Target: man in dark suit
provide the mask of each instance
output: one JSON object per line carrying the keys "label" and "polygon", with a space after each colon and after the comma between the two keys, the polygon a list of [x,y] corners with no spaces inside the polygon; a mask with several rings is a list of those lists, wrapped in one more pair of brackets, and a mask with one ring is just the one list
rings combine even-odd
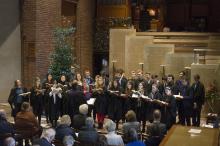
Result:
{"label": "man in dark suit", "polygon": [[88,109],[88,105],[87,104],[83,104],[79,106],[79,114],[75,115],[73,118],[73,127],[77,130],[81,130],[82,127],[85,126],[85,121],[87,117]]}
{"label": "man in dark suit", "polygon": [[196,81],[192,84],[191,89],[191,93],[190,93],[193,99],[193,114],[192,118],[193,126],[198,126],[199,128],[200,124],[200,120],[202,105],[204,104],[205,96],[205,89],[203,83],[200,82],[200,77],[197,73],[195,76],[194,74],[194,81]]}
{"label": "man in dark suit", "polygon": [[12,111],[12,115],[14,118],[19,111],[20,113],[22,103],[26,101],[27,102],[29,101],[29,97],[28,95],[30,94],[24,94],[22,93],[27,93],[27,88],[24,88],[22,85],[21,81],[19,80],[15,80],[14,85],[15,86],[11,89],[10,94],[8,98],[8,101],[11,107]]}
{"label": "man in dark suit", "polygon": [[94,122],[93,118],[89,117],[87,119],[86,117],[85,125],[80,131],[78,137],[78,141],[79,139],[80,143],[87,144],[96,144],[98,140],[99,135],[98,134],[95,128],[94,127]]}
{"label": "man in dark suit", "polygon": [[147,131],[148,139],[146,139],[145,143],[147,146],[149,145],[154,146],[159,145],[161,141],[167,132],[166,125],[160,122],[161,117],[161,113],[160,110],[155,110],[153,114],[154,119],[153,123],[152,123],[147,127]]}
{"label": "man in dark suit", "polygon": [[[161,116],[161,114],[160,109],[159,111],[158,109],[154,111],[153,116],[154,120],[153,123],[150,124],[147,128],[147,133],[149,136],[150,137],[154,136],[158,136],[162,138],[163,138],[167,131],[166,126],[166,125],[160,122]],[[154,130],[157,129],[156,131]]]}

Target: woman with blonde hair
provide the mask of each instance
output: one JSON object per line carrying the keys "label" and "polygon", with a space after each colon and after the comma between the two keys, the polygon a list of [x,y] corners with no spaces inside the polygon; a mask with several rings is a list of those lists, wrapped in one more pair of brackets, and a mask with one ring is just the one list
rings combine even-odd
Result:
{"label": "woman with blonde hair", "polygon": [[38,119],[39,125],[41,122],[41,116],[43,112],[43,101],[44,91],[46,90],[43,90],[41,85],[41,81],[39,77],[36,77],[34,80],[33,86],[30,91],[31,91],[30,100],[31,105],[33,109],[33,112]]}
{"label": "woman with blonde hair", "polygon": [[96,99],[94,104],[97,115],[98,124],[98,128],[101,129],[102,129],[105,115],[106,114],[107,106],[106,90],[104,84],[103,77],[100,76],[97,81],[95,89],[93,90],[92,97]]}

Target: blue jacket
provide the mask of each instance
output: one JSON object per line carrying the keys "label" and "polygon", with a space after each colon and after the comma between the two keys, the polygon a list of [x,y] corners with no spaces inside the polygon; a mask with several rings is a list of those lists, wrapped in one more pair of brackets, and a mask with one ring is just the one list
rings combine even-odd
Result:
{"label": "blue jacket", "polygon": [[[9,133],[13,135],[14,135],[15,132],[13,127],[12,124],[11,124],[8,122],[7,121],[5,118],[0,117],[0,135],[9,134]],[[0,146],[2,146],[4,141],[3,139],[0,139]]]}
{"label": "blue jacket", "polygon": [[55,138],[58,140],[63,141],[63,138],[66,136],[73,136],[73,138],[76,138],[75,132],[73,130],[70,126],[66,125],[59,125],[56,129],[56,134]]}

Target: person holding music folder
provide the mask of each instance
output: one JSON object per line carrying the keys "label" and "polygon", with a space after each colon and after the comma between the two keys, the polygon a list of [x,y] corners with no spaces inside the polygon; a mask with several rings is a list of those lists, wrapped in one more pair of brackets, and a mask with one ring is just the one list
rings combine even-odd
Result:
{"label": "person holding music folder", "polygon": [[149,120],[147,119],[148,117],[148,112],[146,111],[150,110],[148,108],[149,104],[146,98],[145,100],[144,97],[147,97],[145,89],[145,85],[144,87],[145,83],[144,82],[140,82],[138,86],[138,91],[136,91],[138,96],[136,100],[136,108],[137,120],[141,123],[142,121],[142,132],[146,131],[145,130],[146,120]]}
{"label": "person holding music folder", "polygon": [[20,80],[15,80],[14,85],[15,86],[11,89],[10,94],[8,100],[9,103],[11,107],[12,111],[12,116],[15,117],[17,113],[21,111],[21,106],[23,102],[28,101],[29,101],[29,96],[30,92],[27,92],[27,88],[23,87],[22,88],[22,84]]}
{"label": "person holding music folder", "polygon": [[58,83],[58,85],[62,90],[62,94],[61,92],[62,96],[60,110],[60,112],[61,116],[62,116],[68,113],[68,104],[69,100],[68,98],[68,94],[67,94],[69,86],[68,87],[69,83],[67,81],[66,77],[63,73],[60,77],[60,79]]}
{"label": "person holding music folder", "polygon": [[45,89],[44,95],[44,99],[43,103],[46,119],[47,123],[49,123],[49,96],[50,98],[49,94],[51,90],[51,88],[53,85],[53,78],[52,74],[48,73],[46,76],[46,78],[42,85],[43,89]]}
{"label": "person holding music folder", "polygon": [[[184,88],[185,86],[183,84],[184,81],[186,81],[185,78],[185,72],[181,71],[179,74],[179,78],[180,79],[176,80],[174,87],[175,87],[175,93],[172,94],[177,95],[178,95],[182,92],[183,92],[182,90],[186,89]],[[179,122],[178,123],[182,124],[183,126],[185,122],[184,119],[184,111],[183,100],[179,98],[177,98],[176,103],[177,103],[178,115]]]}
{"label": "person holding music folder", "polygon": [[182,100],[183,105],[182,105],[183,118],[181,122],[182,126],[183,125],[191,126],[191,120],[193,108],[193,100],[191,95],[190,94],[190,87],[189,82],[185,79],[182,80],[182,85],[180,89],[180,99],[178,100]]}
{"label": "person holding music folder", "polygon": [[[124,71],[123,69],[119,69],[116,71],[116,75],[115,79],[119,80],[118,81],[121,92],[121,93],[125,93],[126,88],[127,84],[127,77],[126,79]],[[127,102],[126,98],[121,98],[122,106],[122,119],[124,123],[125,119],[125,115],[127,111],[126,108],[126,100]]]}
{"label": "person holding music folder", "polygon": [[62,99],[62,90],[58,85],[56,81],[54,81],[54,83],[49,94],[49,118],[50,122],[54,128],[55,127],[57,126],[57,121],[60,115],[61,97]]}
{"label": "person holding music folder", "polygon": [[153,122],[153,111],[157,109],[160,110],[161,110],[161,101],[163,101],[163,96],[160,94],[157,84],[152,84],[152,90],[150,94],[147,96],[152,100],[150,105],[149,108],[149,114],[148,112],[149,116],[150,122]]}
{"label": "person holding music folder", "polygon": [[98,128],[101,129],[103,128],[104,119],[107,111],[107,95],[106,90],[103,79],[101,76],[97,79],[97,82],[95,88],[94,90],[93,88],[92,98],[96,98],[95,99],[94,105],[95,109],[98,122]]}
{"label": "person holding music folder", "polygon": [[139,86],[139,85],[141,82],[145,82],[143,74],[143,71],[142,70],[138,70],[136,75],[137,75],[136,79],[135,80],[135,87],[134,85],[135,90],[138,90]]}
{"label": "person holding music folder", "polygon": [[127,88],[126,86],[125,93],[120,95],[124,98],[125,98],[126,102],[125,105],[125,109],[126,113],[130,110],[136,111],[135,110],[135,99],[133,98],[132,97],[133,92],[132,92],[134,89],[134,84],[130,79],[127,83]]}
{"label": "person holding music folder", "polygon": [[119,83],[117,79],[116,79],[114,80],[113,80],[111,88],[108,89],[109,96],[108,99],[108,118],[115,122],[116,123],[116,127],[118,130],[118,124],[121,119],[122,119],[123,109],[123,103],[122,99],[123,100],[121,96],[121,89],[119,85]]}
{"label": "person holding music folder", "polygon": [[79,91],[83,91],[83,80],[82,76],[79,72],[77,73],[76,74],[75,79],[77,83],[77,90]]}
{"label": "person holding music folder", "polygon": [[164,102],[161,102],[161,104],[163,107],[161,111],[162,113],[162,123],[165,123],[167,127],[168,131],[172,126],[172,125],[176,123],[176,100],[172,93],[172,89],[170,87],[166,87],[165,90]]}
{"label": "person holding music folder", "polygon": [[30,103],[33,109],[33,112],[38,119],[38,123],[41,124],[41,116],[43,112],[43,101],[44,91],[46,90],[42,89],[42,87],[40,83],[40,79],[41,78],[37,77],[34,80],[34,82],[33,86],[30,91],[31,91],[30,98]]}

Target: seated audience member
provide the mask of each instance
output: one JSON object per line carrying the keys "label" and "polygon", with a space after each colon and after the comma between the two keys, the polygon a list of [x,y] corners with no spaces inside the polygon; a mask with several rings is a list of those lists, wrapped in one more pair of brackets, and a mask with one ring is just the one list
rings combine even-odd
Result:
{"label": "seated audience member", "polygon": [[103,135],[99,135],[98,141],[96,145],[97,146],[108,146],[107,142],[107,138]]}
{"label": "seated audience member", "polygon": [[141,141],[138,140],[138,135],[136,131],[136,129],[132,128],[130,128],[128,132],[128,138],[127,136],[128,140],[128,144],[125,146],[145,146],[145,144]]}
{"label": "seated audience member", "polygon": [[3,144],[4,139],[8,137],[9,136],[13,136],[14,134],[14,129],[12,125],[12,124],[9,123],[6,118],[6,114],[5,110],[1,109],[0,110],[0,146],[4,145]]}
{"label": "seated audience member", "polygon": [[16,146],[16,142],[14,138],[13,137],[10,137],[6,138],[4,142],[4,146]]}
{"label": "seated audience member", "polygon": [[53,146],[52,143],[53,139],[54,141],[55,135],[56,133],[54,129],[50,128],[51,129],[46,129],[43,133],[41,137],[41,138],[34,142],[35,145],[44,146]]}
{"label": "seated audience member", "polygon": [[71,120],[69,116],[70,115],[63,115],[60,120],[60,125],[58,125],[58,127],[56,129],[56,137],[55,135],[56,140],[63,141],[63,138],[66,136],[71,136],[75,138],[76,138],[75,132],[73,130],[70,126],[71,122]]}
{"label": "seated audience member", "polygon": [[[25,141],[25,145],[29,145],[28,142],[28,140],[32,138],[34,136],[40,135],[41,133],[42,132],[37,120],[35,117],[35,116],[31,110],[30,105],[29,103],[25,102],[24,102],[21,107],[21,111],[16,115],[15,120],[15,127],[16,133],[20,134]],[[22,141],[19,142],[22,143]]]}
{"label": "seated audience member", "polygon": [[125,122],[122,127],[122,131],[124,135],[124,138],[127,142],[127,139],[128,133],[131,128],[135,129],[137,133],[140,132],[140,124],[136,119],[136,115],[134,111],[133,110],[129,110],[126,114],[125,116],[126,120],[126,124]]}
{"label": "seated audience member", "polygon": [[146,140],[145,144],[151,146],[158,146],[165,135],[167,131],[166,129],[166,125],[162,123],[160,123],[161,116],[161,112],[159,110],[155,110],[153,114],[154,121],[147,127],[147,133],[149,138]]}
{"label": "seated audience member", "polygon": [[98,134],[95,128],[94,127],[94,122],[93,118],[89,117],[87,119],[86,117],[85,125],[79,132],[78,139],[80,143],[91,144],[96,144],[98,140],[99,135]]}
{"label": "seated audience member", "polygon": [[88,109],[88,105],[87,104],[83,104],[79,106],[79,114],[75,115],[73,119],[73,125],[74,129],[79,130],[84,126],[85,126],[85,121],[87,117]]}
{"label": "seated audience member", "polygon": [[112,120],[108,120],[104,126],[108,133],[109,134],[105,135],[107,139],[107,144],[109,145],[120,146],[124,146],[124,143],[121,136],[116,134],[115,132],[116,126],[116,125]]}
{"label": "seated audience member", "polygon": [[64,146],[73,146],[75,141],[73,137],[71,136],[65,136],[63,140],[63,142]]}

